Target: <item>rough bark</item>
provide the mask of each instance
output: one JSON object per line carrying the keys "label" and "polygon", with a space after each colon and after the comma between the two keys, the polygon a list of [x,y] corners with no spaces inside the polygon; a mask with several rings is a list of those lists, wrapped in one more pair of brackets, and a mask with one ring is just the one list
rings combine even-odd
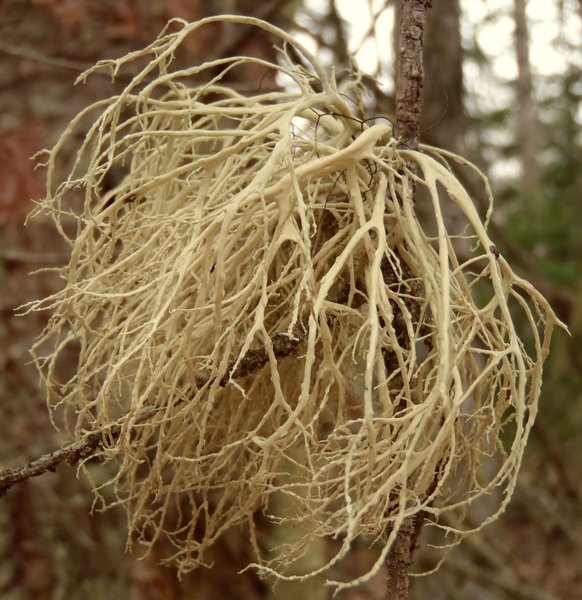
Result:
{"label": "rough bark", "polygon": [[431,6],[431,0],[403,0],[401,8],[400,37],[398,52],[398,59],[396,83],[396,116],[395,133],[407,146],[414,149],[418,147],[420,132],[420,118],[423,102],[424,80],[424,71],[422,57],[423,40],[426,17],[426,9]]}
{"label": "rough bark", "polygon": [[12,469],[7,469],[0,472],[0,497],[2,497],[11,487],[28,479],[34,477],[41,475],[48,471],[54,472],[57,466],[62,462],[66,462],[71,465],[76,463],[80,460],[89,456],[100,446],[101,435],[94,433],[80,441],[69,444],[60,449],[45,455],[36,460],[32,461],[28,465]]}
{"label": "rough bark", "polygon": [[413,555],[413,550],[412,546],[415,528],[415,519],[406,519],[403,524],[392,548],[386,564],[387,568],[387,577],[386,600],[407,600],[409,596],[409,575],[411,567]]}
{"label": "rough bark", "polygon": [[526,11],[527,0],[514,0],[514,13],[515,27],[514,40],[518,73],[516,83],[517,117],[517,136],[522,173],[522,180],[525,187],[532,190],[539,180],[540,168],[538,157],[539,140],[538,135],[538,126],[534,100],[531,68],[529,56],[529,38]]}

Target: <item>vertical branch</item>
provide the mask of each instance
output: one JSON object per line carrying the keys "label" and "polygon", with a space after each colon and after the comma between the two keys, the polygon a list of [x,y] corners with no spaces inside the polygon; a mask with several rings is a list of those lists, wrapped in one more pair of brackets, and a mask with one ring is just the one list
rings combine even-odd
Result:
{"label": "vertical branch", "polygon": [[409,596],[409,575],[411,567],[413,554],[413,550],[412,546],[415,538],[414,534],[416,527],[415,519],[407,518],[403,523],[387,558],[386,563],[387,570],[386,583],[386,600],[407,600]]}
{"label": "vertical branch", "polygon": [[[413,149],[418,149],[420,133],[420,119],[423,101],[424,73],[422,57],[423,41],[427,7],[431,7],[431,0],[402,0],[400,16],[400,29],[396,81],[396,112],[395,135],[400,138],[402,143]],[[409,518],[403,522],[386,562],[387,571],[386,600],[407,600],[409,596],[409,575],[412,561],[413,549],[419,529],[415,518]]]}
{"label": "vertical branch", "polygon": [[402,0],[396,83],[396,115],[395,134],[408,146],[413,149],[418,148],[420,127],[420,118],[423,100],[424,76],[422,57],[423,40],[426,9],[431,6],[431,0]]}

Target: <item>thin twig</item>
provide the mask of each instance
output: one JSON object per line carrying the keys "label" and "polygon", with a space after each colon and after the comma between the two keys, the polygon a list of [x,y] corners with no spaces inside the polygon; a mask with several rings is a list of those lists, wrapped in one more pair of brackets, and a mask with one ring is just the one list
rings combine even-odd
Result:
{"label": "thin twig", "polygon": [[[58,450],[46,454],[24,466],[7,469],[0,471],[0,497],[4,496],[11,487],[26,480],[43,474],[48,471],[54,472],[59,464],[63,462],[72,465],[93,455],[101,446],[104,439],[114,440],[120,435],[121,427],[118,423],[107,430],[89,433],[81,440],[66,444]],[[226,386],[230,379],[241,377],[257,372],[268,362],[269,358],[265,348],[249,350],[236,366],[235,362],[229,363],[228,372],[219,382],[220,387]],[[291,338],[286,334],[281,333],[273,336],[272,341],[274,355],[279,360],[296,354],[300,344],[300,339]],[[150,407],[139,412],[134,421],[134,425],[143,423],[156,414],[157,409]],[[208,380],[197,382],[200,387],[206,384]]]}
{"label": "thin twig", "polygon": [[7,490],[16,484],[24,481],[30,478],[38,476],[48,471],[54,472],[59,464],[64,461],[72,465],[94,453],[100,445],[103,435],[99,432],[89,433],[83,440],[67,444],[60,449],[44,455],[24,466],[10,469],[6,469],[0,472],[0,497],[6,494]]}
{"label": "thin twig", "polygon": [[16,58],[28,60],[47,66],[71,70],[78,73],[86,70],[92,66],[92,64],[69,59],[50,56],[40,53],[33,49],[29,48],[8,46],[4,44],[0,44],[0,53]]}
{"label": "thin twig", "polygon": [[415,530],[415,519],[407,518],[403,523],[396,538],[386,562],[387,572],[386,584],[387,582],[386,600],[406,600],[409,595],[409,575],[411,567],[413,554],[411,546]]}

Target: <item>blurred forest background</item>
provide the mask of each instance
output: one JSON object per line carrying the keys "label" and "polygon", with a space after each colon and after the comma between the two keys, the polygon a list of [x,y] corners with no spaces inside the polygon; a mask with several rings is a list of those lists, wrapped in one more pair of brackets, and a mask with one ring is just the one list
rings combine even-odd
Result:
{"label": "blurred forest background", "polygon": [[[438,573],[413,580],[411,599],[550,600],[582,598],[582,216],[582,0],[440,0],[433,2],[425,37],[426,94],[421,141],[457,152],[478,164],[491,177],[497,205],[490,231],[499,251],[546,295],[572,334],[558,333],[547,366],[539,416],[527,452],[514,500],[501,519],[456,547]],[[51,270],[67,261],[67,249],[48,221],[38,218],[25,227],[24,219],[44,190],[44,174],[29,157],[54,143],[71,117],[92,101],[121,91],[124,82],[97,75],[73,89],[74,78],[99,59],[119,56],[149,43],[171,16],[192,20],[219,13],[252,14],[295,32],[344,78],[353,55],[360,57],[372,76],[367,82],[369,115],[393,115],[394,34],[392,28],[400,2],[385,0],[350,1],[150,0],[0,0],[0,468],[17,466],[58,447],[63,441],[51,426],[28,349],[48,315],[15,317],[15,308],[59,288],[58,274]],[[93,498],[88,482],[75,478],[75,469],[63,465],[55,472],[16,486],[0,502],[0,597],[5,600],[34,599],[195,599],[328,598],[328,591],[272,589],[249,572],[236,573],[251,557],[245,538],[233,532],[215,549],[215,568],[199,570],[178,581],[171,568],[157,566],[155,554],[141,561],[138,547],[126,554],[125,515],[114,510],[89,515]],[[179,61],[190,63],[239,53],[275,57],[270,39],[244,29],[212,25],[190,40]],[[383,599],[385,584],[380,575],[363,587],[340,594],[339,599]],[[355,547],[345,573],[374,558],[371,549]],[[416,551],[416,571],[432,567],[431,550],[425,545]],[[263,84],[260,73],[249,73],[233,84],[250,90]],[[531,32],[546,31],[542,53]],[[106,466],[95,464],[90,467],[97,482]],[[475,194],[483,213],[486,208],[476,187]],[[534,5],[545,6],[539,17]]]}

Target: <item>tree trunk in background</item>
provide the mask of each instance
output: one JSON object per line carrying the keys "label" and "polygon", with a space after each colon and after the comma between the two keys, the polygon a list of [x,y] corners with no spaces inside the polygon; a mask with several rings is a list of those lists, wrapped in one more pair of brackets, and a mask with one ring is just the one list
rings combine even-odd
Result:
{"label": "tree trunk in background", "polygon": [[[423,58],[425,74],[424,87],[424,105],[420,122],[420,134],[421,142],[440,147],[460,154],[464,154],[464,139],[466,124],[464,107],[463,80],[463,52],[460,25],[461,10],[459,0],[440,0],[426,15],[426,25]],[[415,195],[415,211],[427,233],[431,235],[437,231],[432,209],[425,191],[420,188]],[[451,232],[460,233],[466,224],[459,211],[451,202],[445,204],[447,210],[444,215],[447,227]],[[401,47],[399,32],[395,26],[394,39],[395,48]]]}
{"label": "tree trunk in background", "polygon": [[463,54],[460,21],[461,13],[459,0],[442,0],[435,4],[435,10],[428,12],[423,57],[425,68],[425,105],[421,120],[421,135],[426,142],[457,153],[463,153],[466,122],[464,110],[463,77]]}
{"label": "tree trunk in background", "polygon": [[[459,154],[465,154],[465,135],[466,123],[464,105],[463,74],[463,52],[461,32],[461,17],[460,0],[441,0],[437,6],[438,10],[429,11],[427,15],[426,40],[423,55],[426,73],[425,84],[425,105],[421,121],[421,134],[424,142]],[[443,198],[444,216],[446,227],[451,233],[460,233],[467,224],[457,206]],[[429,203],[423,201],[426,197],[426,193],[423,189],[418,196],[417,207],[417,214],[428,232],[436,233],[433,213]],[[462,252],[461,244],[457,244],[457,250]]]}
{"label": "tree trunk in background", "polygon": [[539,144],[539,131],[533,95],[533,89],[531,69],[529,57],[529,40],[526,11],[527,0],[514,0],[514,10],[515,28],[514,39],[518,74],[516,82],[516,98],[517,102],[516,125],[516,130],[522,173],[522,181],[526,189],[534,190],[538,183],[540,174],[540,167],[538,158]]}
{"label": "tree trunk in background", "polygon": [[[441,0],[435,4],[435,9],[427,12],[423,60],[425,73],[424,86],[424,106],[420,123],[420,137],[427,143],[460,153],[463,151],[466,124],[464,110],[463,77],[463,53],[460,22],[461,12],[459,0]],[[393,49],[396,63],[394,72],[397,72],[400,49],[400,28],[394,26]],[[395,23],[399,23],[401,8],[397,2],[394,7],[395,15]]]}

